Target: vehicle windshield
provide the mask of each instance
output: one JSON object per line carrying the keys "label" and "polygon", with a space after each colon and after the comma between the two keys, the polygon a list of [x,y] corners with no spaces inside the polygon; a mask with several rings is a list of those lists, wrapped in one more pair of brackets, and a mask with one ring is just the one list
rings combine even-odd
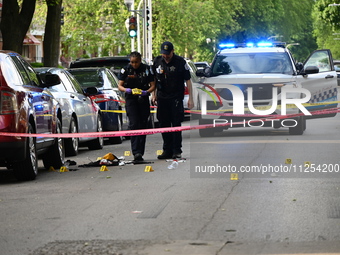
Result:
{"label": "vehicle windshield", "polygon": [[104,83],[103,78],[103,76],[101,72],[94,70],[89,70],[85,71],[69,69],[68,71],[76,78],[83,88],[84,87],[102,87]]}
{"label": "vehicle windshield", "polygon": [[218,55],[214,61],[212,65],[211,72],[211,76],[215,76],[229,74],[248,74],[275,73],[288,74],[293,75],[293,69],[291,65],[291,62],[287,53],[271,53],[237,53]]}

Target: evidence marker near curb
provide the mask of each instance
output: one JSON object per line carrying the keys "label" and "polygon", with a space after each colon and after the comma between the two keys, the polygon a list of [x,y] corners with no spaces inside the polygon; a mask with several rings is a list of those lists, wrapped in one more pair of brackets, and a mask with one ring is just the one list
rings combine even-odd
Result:
{"label": "evidence marker near curb", "polygon": [[154,172],[154,171],[151,166],[146,166],[144,172]]}
{"label": "evidence marker near curb", "polygon": [[157,150],[156,153],[157,156],[162,154],[163,152],[163,150]]}
{"label": "evidence marker near curb", "polygon": [[311,165],[311,162],[309,161],[305,161],[304,164],[305,167],[307,167]]}
{"label": "evidence marker near curb", "polygon": [[124,156],[130,156],[131,154],[131,152],[129,151],[125,151],[124,154]]}

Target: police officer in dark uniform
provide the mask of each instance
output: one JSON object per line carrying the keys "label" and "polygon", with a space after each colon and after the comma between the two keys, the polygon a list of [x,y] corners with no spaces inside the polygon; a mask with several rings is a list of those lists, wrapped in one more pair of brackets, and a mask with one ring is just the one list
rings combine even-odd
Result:
{"label": "police officer in dark uniform", "polygon": [[[122,68],[119,77],[119,82],[118,87],[120,91],[125,92],[126,109],[129,120],[129,127],[131,130],[144,129],[148,127],[148,120],[150,113],[150,104],[149,95],[155,88],[155,83],[152,69],[147,65],[141,62],[142,58],[140,52],[132,52],[130,55],[130,62],[126,67]],[[138,136],[131,136],[131,147],[134,157],[134,161],[144,161],[143,157],[145,150],[146,135],[140,135]]]}
{"label": "police officer in dark uniform", "polygon": [[[156,77],[156,93],[154,93],[153,101],[157,106],[157,116],[160,127],[174,127],[181,126],[181,123],[184,119],[184,110],[183,103],[185,84],[187,85],[189,93],[188,108],[191,109],[194,107],[192,95],[192,89],[191,78],[189,68],[185,60],[181,57],[174,54],[174,48],[171,42],[166,41],[161,46],[161,55],[155,58],[152,67]],[[182,149],[182,136],[181,132],[168,132],[162,133],[163,143],[163,153],[157,157],[158,159],[181,158]]]}

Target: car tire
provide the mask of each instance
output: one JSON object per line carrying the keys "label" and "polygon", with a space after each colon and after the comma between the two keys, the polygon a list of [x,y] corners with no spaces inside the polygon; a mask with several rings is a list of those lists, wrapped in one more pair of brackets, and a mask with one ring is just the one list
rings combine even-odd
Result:
{"label": "car tire", "polygon": [[[104,138],[102,137],[97,137],[96,139],[89,142],[88,143],[88,148],[91,150],[98,150],[103,148],[104,140]],[[102,132],[102,122],[101,115],[98,114],[97,125],[97,132]]]}
{"label": "car tire", "polygon": [[303,134],[305,129],[306,129],[306,121],[304,117],[302,116],[300,116],[297,120],[297,125],[294,127],[289,127],[289,134],[292,135],[301,135]]}
{"label": "car tire", "polygon": [[[56,137],[54,143],[42,157],[44,168],[48,169],[51,167],[58,169],[63,166],[64,166],[65,162],[65,154],[64,139],[60,137]],[[58,118],[56,128],[56,133],[58,134],[62,133],[62,126],[60,121]]]}
{"label": "car tire", "polygon": [[[27,137],[26,142],[26,157],[23,161],[15,162],[13,164],[13,168],[14,174],[17,180],[22,181],[34,180],[36,177],[38,173],[38,158],[36,148],[36,138],[34,137]],[[29,122],[28,124],[28,134],[32,134],[35,133],[31,124]]]}
{"label": "car tire", "polygon": [[[109,137],[109,142],[112,144],[121,144],[123,141],[123,136],[118,136],[116,137]],[[113,131],[120,131],[122,130],[121,115],[118,115],[118,122],[116,130]]]}
{"label": "car tire", "polygon": [[[78,154],[79,146],[79,138],[75,137],[71,138],[69,138],[65,139],[65,150],[66,156],[75,156]],[[77,123],[76,122],[74,117],[71,118],[69,133],[74,134],[78,133]]]}

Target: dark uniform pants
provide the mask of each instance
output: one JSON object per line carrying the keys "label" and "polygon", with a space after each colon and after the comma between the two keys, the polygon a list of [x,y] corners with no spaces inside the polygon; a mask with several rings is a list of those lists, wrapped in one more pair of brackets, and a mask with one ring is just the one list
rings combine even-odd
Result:
{"label": "dark uniform pants", "polygon": [[[158,98],[157,103],[157,118],[159,122],[159,127],[176,127],[181,126],[181,123],[184,119],[184,113],[183,100],[177,99],[164,99]],[[182,132],[180,131],[178,132],[170,132],[162,133],[163,143],[163,152],[170,154],[178,154],[182,153]]]}
{"label": "dark uniform pants", "polygon": [[[132,130],[144,129],[148,127],[148,120],[150,113],[150,108],[149,97],[147,96],[140,97],[140,100],[136,95],[136,98],[126,98],[126,107],[127,115],[129,119],[129,129]],[[133,155],[139,153],[144,155],[145,149],[146,135],[141,135],[137,136],[131,136],[131,147]]]}

